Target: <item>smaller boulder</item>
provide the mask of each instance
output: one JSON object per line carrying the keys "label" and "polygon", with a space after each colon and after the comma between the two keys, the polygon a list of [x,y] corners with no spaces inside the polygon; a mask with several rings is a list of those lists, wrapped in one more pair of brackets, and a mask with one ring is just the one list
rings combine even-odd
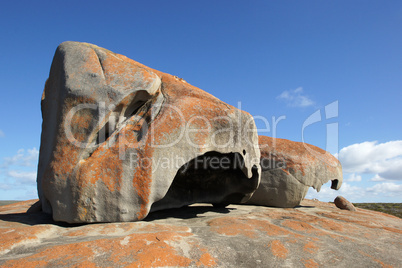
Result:
{"label": "smaller boulder", "polygon": [[334,201],[334,202],[336,206],[337,207],[341,209],[352,211],[356,211],[356,209],[352,203],[350,202],[345,198],[341,196],[337,196]]}
{"label": "smaller boulder", "polygon": [[327,183],[330,179],[332,181],[331,188],[338,191],[343,181],[341,164],[336,158],[329,153],[315,146],[302,142],[296,142],[284,139],[268,137],[269,136],[259,136],[259,145],[261,153],[260,166],[261,164],[261,181],[256,191],[251,198],[246,204],[258,205],[288,208],[299,206],[301,201],[305,198],[309,188],[312,187],[318,192],[323,184]]}

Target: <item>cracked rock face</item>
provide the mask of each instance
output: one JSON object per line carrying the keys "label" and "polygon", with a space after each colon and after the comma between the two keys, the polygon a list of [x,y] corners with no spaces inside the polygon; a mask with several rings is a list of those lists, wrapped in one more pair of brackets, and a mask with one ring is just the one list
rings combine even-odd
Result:
{"label": "cracked rock face", "polygon": [[250,115],[223,102],[211,95],[174,76],[151,69],[126,57],[90,44],[74,42],[64,42],[57,48],[42,98],[42,132],[37,182],[42,211],[53,214],[54,220],[72,223],[134,221],[143,219],[150,211],[179,207],[197,202],[220,204],[244,202],[249,199],[258,186],[260,177],[258,138],[254,121]]}
{"label": "cracked rock face", "polygon": [[341,187],[343,175],[341,165],[337,159],[327,152],[315,146],[309,144],[282,139],[263,136],[259,136],[259,143],[261,151],[261,167],[262,169],[261,182],[257,190],[247,204],[253,204],[278,207],[294,207],[299,205],[306,195],[309,187],[312,187],[318,191],[320,191],[322,185],[331,180],[332,182],[331,188],[337,190]]}

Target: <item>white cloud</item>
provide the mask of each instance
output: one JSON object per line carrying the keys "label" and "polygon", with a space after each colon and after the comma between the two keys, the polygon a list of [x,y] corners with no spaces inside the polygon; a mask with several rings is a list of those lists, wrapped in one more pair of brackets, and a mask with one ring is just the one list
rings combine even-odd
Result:
{"label": "white cloud", "polygon": [[277,99],[284,100],[287,104],[288,106],[297,107],[305,107],[312,106],[315,102],[308,97],[302,94],[303,92],[303,87],[299,87],[294,90],[289,90],[283,91],[278,97],[277,95]]}
{"label": "white cloud", "polygon": [[10,177],[13,178],[17,181],[21,183],[36,183],[37,172],[29,172],[21,171],[11,170],[6,174]]}
{"label": "white cloud", "polygon": [[323,185],[320,192],[317,192],[311,188],[310,188],[306,197],[306,198],[311,199],[316,198],[322,201],[334,201],[335,198],[340,195],[344,197],[350,201],[354,200],[358,200],[366,197],[365,189],[361,187],[351,185],[347,182],[343,182],[341,188],[337,191],[330,188],[331,184],[330,182],[324,185]]}
{"label": "white cloud", "polygon": [[345,181],[352,182],[358,182],[362,181],[362,177],[359,175],[355,175],[357,174],[353,173],[346,179],[345,180]]}
{"label": "white cloud", "polygon": [[385,181],[385,179],[381,177],[377,174],[372,178],[371,177],[370,181],[377,182],[381,181]]}
{"label": "white cloud", "polygon": [[0,166],[0,167],[5,168],[7,168],[11,166],[36,166],[38,160],[39,152],[35,147],[31,149],[29,149],[26,151],[23,149],[18,150],[16,155],[15,155],[11,157],[4,157],[3,162]]}
{"label": "white cloud", "polygon": [[11,188],[9,184],[4,183],[0,183],[0,190],[9,190]]}
{"label": "white cloud", "polygon": [[367,188],[350,185],[349,183],[345,182],[341,186],[340,190],[336,191],[330,188],[330,183],[323,185],[322,190],[318,193],[310,187],[306,198],[310,199],[317,198],[318,200],[327,202],[330,201],[332,202],[338,195],[342,196],[352,202],[385,202],[388,200],[395,202],[400,202],[400,198],[402,195],[402,185],[392,182],[383,182]]}
{"label": "white cloud", "polygon": [[377,174],[372,180],[377,181],[381,178],[385,180],[402,180],[402,140],[397,140],[384,143],[379,143],[375,141],[370,142],[368,141],[361,143],[351,145],[341,149],[338,157],[342,165],[343,169],[346,173],[356,173]]}
{"label": "white cloud", "polygon": [[377,184],[372,187],[368,188],[367,187],[367,192],[371,193],[375,195],[395,196],[402,196],[402,185],[397,184],[392,182],[382,182],[384,183]]}
{"label": "white cloud", "polygon": [[27,150],[23,149],[18,150],[14,156],[6,157],[1,160],[3,160],[0,164],[0,199],[4,198],[21,199],[17,194],[24,193],[24,192],[31,193],[36,191],[36,178],[37,174],[36,169],[38,161],[39,152],[36,148],[32,148]]}
{"label": "white cloud", "polygon": [[3,137],[5,137],[5,135],[3,131],[1,129],[0,132],[0,138]]}

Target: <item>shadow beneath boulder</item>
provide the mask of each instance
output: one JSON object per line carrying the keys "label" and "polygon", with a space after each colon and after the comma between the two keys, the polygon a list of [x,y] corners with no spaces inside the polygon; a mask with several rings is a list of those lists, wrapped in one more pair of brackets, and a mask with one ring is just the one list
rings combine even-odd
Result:
{"label": "shadow beneath boulder", "polygon": [[299,205],[294,207],[295,208],[314,208],[317,206],[311,206],[303,205]]}
{"label": "shadow beneath boulder", "polygon": [[180,208],[168,209],[151,212],[143,221],[147,221],[147,222],[156,220],[172,218],[181,219],[187,219],[205,217],[205,216],[201,215],[210,212],[225,214],[229,213],[231,210],[235,210],[235,208],[218,207],[206,205],[198,205],[194,206],[185,206]]}
{"label": "shadow beneath boulder", "polygon": [[[201,215],[209,212],[225,214],[229,213],[231,210],[235,210],[235,208],[218,207],[205,204],[206,205],[195,205],[182,207],[180,208],[168,209],[152,212],[144,219],[142,221],[150,222],[151,221],[171,218],[182,219],[187,219],[205,217]],[[45,224],[49,224],[67,228],[83,226],[92,223],[71,224],[63,222],[58,222],[53,220],[52,215],[39,211],[33,212],[0,214],[0,220],[8,222],[17,222],[23,224],[34,226],[35,225]]]}
{"label": "shadow beneath boulder", "polygon": [[35,225],[43,224],[47,224],[56,225],[60,227],[76,227],[81,226],[86,224],[70,224],[62,222],[57,222],[53,220],[52,215],[46,213],[40,212],[36,212],[34,213],[18,213],[4,214],[0,214],[0,220],[8,222],[17,222],[23,224],[34,226]]}

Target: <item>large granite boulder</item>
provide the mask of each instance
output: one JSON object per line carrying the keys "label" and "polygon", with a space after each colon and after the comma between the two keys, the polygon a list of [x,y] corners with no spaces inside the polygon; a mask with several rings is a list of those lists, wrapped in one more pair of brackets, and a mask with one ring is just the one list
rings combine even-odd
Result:
{"label": "large granite boulder", "polygon": [[43,121],[37,182],[41,206],[44,212],[53,214],[53,220],[71,223],[134,221],[144,219],[150,211],[177,207],[198,202],[221,204],[244,202],[249,199],[259,184],[260,176],[258,137],[253,118],[247,113],[239,110],[177,77],[151,69],[126,57],[88,43],[64,42],[57,48],[42,98],[42,111]]}
{"label": "large granite boulder", "polygon": [[342,181],[342,169],[338,160],[333,156],[327,152],[315,146],[309,144],[282,139],[263,136],[259,136],[259,143],[261,151],[261,167],[262,169],[261,182],[257,190],[247,203],[260,205],[280,207],[294,207],[299,205],[306,195],[310,186],[319,191],[322,185],[330,180],[332,181],[331,188],[337,190],[341,187]]}
{"label": "large granite boulder", "polygon": [[401,263],[402,219],[382,213],[357,208],[355,212],[337,209],[334,204],[304,200],[299,208],[291,209],[244,205],[230,205],[225,209],[203,204],[178,209],[153,212],[143,221],[134,222],[75,225],[55,223],[48,214],[40,213],[26,214],[27,202],[0,207],[0,267],[297,267],[400,267]]}

